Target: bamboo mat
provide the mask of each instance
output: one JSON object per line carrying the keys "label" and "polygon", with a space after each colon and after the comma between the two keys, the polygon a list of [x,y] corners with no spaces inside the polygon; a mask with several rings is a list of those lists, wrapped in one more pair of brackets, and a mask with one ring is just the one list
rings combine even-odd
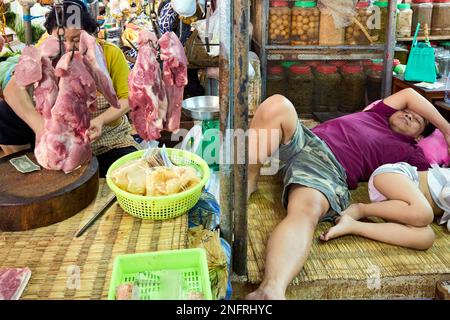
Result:
{"label": "bamboo mat", "polygon": [[[126,213],[115,203],[79,238],[74,238],[75,234],[106,201],[111,192],[104,179],[100,179],[100,187],[96,201],[84,210],[72,217],[62,222],[46,227],[23,232],[0,232],[0,267],[29,267],[32,272],[31,279],[21,299],[107,299],[110,278],[114,259],[117,255],[154,251],[186,248],[187,240],[187,215],[165,221],[154,221],[135,218]],[[79,270],[80,277],[76,275]]]}
{"label": "bamboo mat", "polygon": [[[417,251],[410,249],[402,248],[355,236],[345,236],[323,244],[318,238],[320,233],[328,229],[332,223],[320,223],[315,232],[311,253],[303,269],[293,282],[288,291],[294,298],[343,298],[430,297],[434,297],[434,290],[436,281],[450,278],[450,234],[445,228],[434,223],[432,227],[436,235],[436,239],[433,247],[426,251]],[[261,177],[258,191],[250,197],[249,208],[248,276],[250,283],[256,284],[261,282],[263,274],[265,257],[265,247],[270,233],[286,214],[281,204],[281,185],[276,177]],[[367,185],[363,183],[357,190],[352,191],[352,202],[367,202]],[[381,278],[381,286],[379,290],[376,283],[372,286],[373,280],[378,273]]]}

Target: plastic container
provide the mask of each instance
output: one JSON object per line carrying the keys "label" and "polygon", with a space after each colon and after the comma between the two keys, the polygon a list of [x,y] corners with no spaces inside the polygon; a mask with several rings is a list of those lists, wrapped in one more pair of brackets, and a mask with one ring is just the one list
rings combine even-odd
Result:
{"label": "plastic container", "polygon": [[365,102],[365,75],[362,66],[356,65],[346,65],[342,67],[341,74],[342,75],[341,88],[340,92],[342,93],[340,103],[339,111],[344,112],[352,112],[363,109]]}
{"label": "plastic container", "polygon": [[345,28],[337,28],[335,24],[334,19],[331,13],[328,9],[321,10],[320,19],[319,41],[319,45],[328,46],[337,46],[345,44]]}
{"label": "plastic container", "polygon": [[319,26],[320,12],[316,5],[316,2],[310,1],[296,1],[292,10],[291,37],[291,45],[317,45],[319,41]]}
{"label": "plastic container", "polygon": [[269,97],[275,94],[279,94],[284,95],[286,94],[286,74],[285,69],[281,66],[272,66],[268,68],[267,80],[266,91],[266,97]]}
{"label": "plastic container", "polygon": [[380,99],[381,99],[382,79],[383,72],[384,68],[383,64],[374,64],[367,70],[366,87],[368,100],[369,104]]}
{"label": "plastic container", "polygon": [[139,296],[140,300],[189,300],[192,293],[198,293],[202,294],[205,300],[212,300],[212,295],[206,254],[204,249],[200,248],[164,251],[123,255],[117,256],[114,262],[108,295],[108,300],[116,300],[116,286],[127,283],[136,284],[139,288]]}
{"label": "plastic container", "polygon": [[431,35],[450,35],[450,0],[433,0],[433,10],[431,26]]}
{"label": "plastic container", "polygon": [[343,66],[346,65],[347,62],[344,60],[334,60],[336,61],[331,61],[327,64],[334,66],[338,68],[338,71],[340,71]]}
{"label": "plastic container", "polygon": [[[370,44],[370,41],[358,25],[355,23],[345,29],[345,40],[346,44],[353,45],[365,45]],[[367,21],[372,13],[369,2],[360,2],[356,4],[356,18],[366,30],[370,36],[370,30],[367,25]]]}
{"label": "plastic container", "polygon": [[200,173],[202,177],[201,182],[192,188],[177,194],[165,196],[145,196],[132,194],[121,189],[114,183],[110,177],[112,172],[117,168],[134,159],[141,158],[146,150],[136,151],[120,158],[113,163],[108,170],[106,180],[109,187],[116,195],[118,203],[123,210],[133,216],[143,219],[164,220],[176,217],[186,213],[198,202],[204,186],[207,182],[210,176],[210,170],[207,163],[200,157],[193,153],[179,149],[166,148],[167,152],[172,162],[177,165],[192,166]]}
{"label": "plastic container", "polygon": [[317,67],[315,74],[315,80],[314,84],[315,90],[315,100],[314,111],[318,112],[337,111],[339,106],[340,98],[340,88],[341,76],[338,71],[337,67],[329,65],[321,65]]}
{"label": "plastic container", "polygon": [[424,33],[424,28],[426,23],[430,31],[432,22],[433,6],[432,0],[413,0],[412,7],[413,12],[413,16],[411,30],[412,37],[415,33],[416,28],[418,23],[420,23],[420,29],[418,35],[423,37]]}
{"label": "plastic container", "polygon": [[386,30],[388,22],[388,2],[380,1],[379,1],[374,3],[374,4],[378,9],[376,12],[379,10],[380,16],[380,22],[379,26],[377,25],[372,29],[371,34],[374,39],[375,43],[382,44],[386,42]]}
{"label": "plastic container", "polygon": [[286,45],[290,43],[291,14],[291,10],[289,7],[289,1],[271,1],[269,4],[269,21],[269,43],[272,44]]}
{"label": "plastic container", "polygon": [[409,37],[411,34],[411,29],[412,23],[413,11],[410,4],[405,3],[403,4],[398,4],[397,7],[398,11],[397,12],[397,17],[396,34],[398,38]]}
{"label": "plastic container", "polygon": [[289,68],[288,77],[288,89],[287,96],[294,105],[296,110],[298,114],[305,113],[312,113],[312,107],[314,99],[314,77],[310,67],[305,65],[294,65]]}

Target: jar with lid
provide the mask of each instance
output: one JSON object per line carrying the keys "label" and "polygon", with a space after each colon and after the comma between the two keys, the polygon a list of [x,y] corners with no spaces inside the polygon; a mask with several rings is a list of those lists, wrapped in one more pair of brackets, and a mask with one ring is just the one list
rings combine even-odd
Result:
{"label": "jar with lid", "polygon": [[358,2],[356,5],[356,18],[360,25],[356,23],[352,24],[345,29],[345,42],[350,45],[365,45],[370,44],[369,40],[363,31],[362,32],[361,26],[366,30],[368,35],[370,35],[369,29],[367,25],[368,20],[372,13],[369,2]]}
{"label": "jar with lid", "polygon": [[317,45],[319,41],[319,20],[320,12],[317,7],[316,2],[312,1],[296,1],[292,9],[291,37],[291,45]]}
{"label": "jar with lid", "polygon": [[333,60],[335,61],[331,61],[327,64],[337,67],[338,71],[340,71],[343,66],[346,65],[346,61],[344,60]]}
{"label": "jar with lid", "polygon": [[367,72],[367,79],[366,77],[367,84],[366,86],[368,101],[369,104],[377,100],[381,99],[382,79],[383,72],[384,68],[384,64],[374,64],[372,65],[371,65]]}
{"label": "jar with lid", "polygon": [[396,33],[397,37],[401,38],[406,37],[410,37],[411,33],[412,20],[413,14],[413,10],[411,9],[411,5],[407,3],[397,4],[397,20]]}
{"label": "jar with lid", "polygon": [[352,64],[343,66],[341,72],[342,76],[341,87],[341,95],[339,111],[344,112],[353,112],[362,109],[365,103],[365,75],[363,71],[363,67],[359,65]]}
{"label": "jar with lid", "polygon": [[375,18],[375,21],[379,20],[379,24],[375,22],[375,25],[371,31],[371,35],[374,39],[375,43],[382,44],[386,42],[386,30],[388,22],[388,2],[383,1],[379,1],[374,3],[375,7],[376,7],[375,12],[378,13],[379,11],[379,19]]}
{"label": "jar with lid", "polygon": [[431,35],[450,35],[450,0],[433,0],[433,10],[431,26]]}
{"label": "jar with lid", "polygon": [[288,1],[271,1],[269,9],[269,44],[277,44],[284,45],[289,44],[290,38],[291,12]]}
{"label": "jar with lid", "polygon": [[268,68],[267,80],[266,89],[266,97],[269,97],[275,94],[287,95],[286,94],[286,74],[285,70],[282,66],[276,65]]}
{"label": "jar with lid", "polygon": [[340,98],[340,88],[341,76],[338,71],[337,67],[329,65],[321,65],[316,68],[314,87],[315,97],[314,102],[315,100],[314,110],[315,112],[337,111],[339,106]]}
{"label": "jar with lid", "polygon": [[432,0],[413,0],[412,6],[413,14],[411,32],[412,37],[415,33],[416,29],[418,23],[420,23],[420,29],[418,35],[423,37],[424,33],[424,29],[426,23],[430,29],[432,22],[433,5]]}
{"label": "jar with lid", "polygon": [[289,68],[288,77],[288,91],[287,96],[294,105],[296,110],[299,115],[303,113],[312,113],[313,98],[314,90],[314,77],[310,67],[306,65],[294,65]]}
{"label": "jar with lid", "polygon": [[336,27],[334,19],[329,9],[321,9],[320,17],[319,40],[319,45],[328,46],[336,46],[343,45],[345,40],[345,29]]}

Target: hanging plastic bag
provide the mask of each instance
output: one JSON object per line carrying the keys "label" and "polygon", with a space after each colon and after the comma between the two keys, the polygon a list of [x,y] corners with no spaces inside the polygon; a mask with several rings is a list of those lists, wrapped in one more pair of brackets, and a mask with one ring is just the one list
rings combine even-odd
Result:
{"label": "hanging plastic bag", "polygon": [[[199,37],[204,44],[206,44],[206,37],[208,37],[208,44],[219,44],[220,40],[220,19],[219,12],[217,9],[210,17],[193,23],[192,25],[198,32]],[[215,45],[209,47],[209,53],[208,51],[209,56],[214,57],[219,55],[220,51],[219,46]]]}
{"label": "hanging plastic bag", "polygon": [[321,11],[329,11],[333,17],[335,24],[336,28],[343,28],[353,24],[353,19],[356,15],[355,8],[355,2],[357,1],[351,0],[318,0],[318,6]]}

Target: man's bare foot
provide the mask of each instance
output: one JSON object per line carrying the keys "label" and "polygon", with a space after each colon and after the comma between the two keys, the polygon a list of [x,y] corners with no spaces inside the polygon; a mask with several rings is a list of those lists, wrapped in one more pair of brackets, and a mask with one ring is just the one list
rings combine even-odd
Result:
{"label": "man's bare foot", "polygon": [[338,223],[341,217],[345,215],[347,215],[351,217],[355,220],[357,221],[363,218],[364,216],[362,212],[362,204],[360,203],[355,203],[357,204],[352,204],[346,209],[341,212],[339,217],[334,221],[337,223]]}
{"label": "man's bare foot", "polygon": [[259,288],[245,297],[246,300],[286,300],[286,298],[284,294],[273,289],[266,287],[265,288],[259,287]]}
{"label": "man's bare foot", "polygon": [[321,234],[320,236],[320,240],[325,241],[327,241],[344,235],[351,234],[352,232],[352,228],[353,224],[357,222],[357,221],[353,219],[350,215],[342,215],[338,223],[327,231]]}

